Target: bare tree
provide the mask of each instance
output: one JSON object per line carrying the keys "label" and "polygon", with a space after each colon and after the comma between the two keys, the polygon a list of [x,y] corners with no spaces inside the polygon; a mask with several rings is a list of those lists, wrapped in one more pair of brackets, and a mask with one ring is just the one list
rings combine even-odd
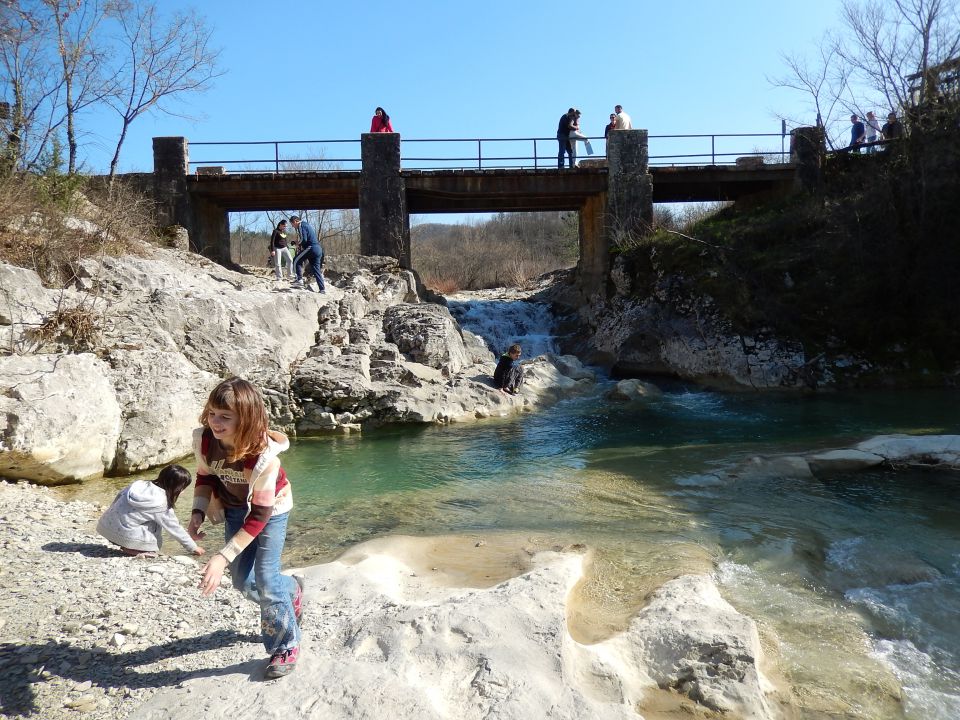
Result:
{"label": "bare tree", "polygon": [[0,87],[12,101],[7,136],[3,140],[5,161],[10,167],[28,170],[35,168],[40,161],[51,139],[63,121],[60,104],[63,87],[63,79],[51,64],[49,53],[52,38],[38,8],[25,3],[6,1],[0,3]]}
{"label": "bare tree", "polygon": [[110,102],[121,118],[121,129],[110,167],[111,183],[116,171],[121,150],[131,123],[144,113],[154,110],[173,114],[168,102],[181,99],[184,94],[206,90],[213,79],[222,74],[217,67],[220,51],[211,47],[211,32],[206,26],[204,19],[193,12],[175,14],[167,24],[160,21],[156,4],[128,5],[118,16],[121,32],[120,42],[123,46],[125,58],[122,62],[117,80],[118,91]]}
{"label": "bare tree", "polygon": [[[785,77],[772,80],[774,85],[800,91],[808,96],[815,111],[825,127],[830,128],[840,120],[839,115],[849,113],[863,114],[863,110],[878,107],[899,110],[925,102],[932,90],[927,70],[960,54],[960,0],[844,0],[841,12],[841,26],[836,33],[825,36],[819,47],[820,57],[811,64],[796,56],[784,57],[789,72]],[[919,87],[911,79],[911,75],[920,77]]]}
{"label": "bare tree", "polygon": [[[831,126],[838,120],[837,115],[840,99],[846,95],[849,85],[848,71],[839,61],[835,42],[827,41],[818,48],[820,56],[814,64],[799,54],[784,55],[783,59],[789,71],[784,77],[771,80],[774,85],[798,91],[808,95],[816,115],[817,126]],[[793,118],[783,118],[794,125],[809,124],[809,119]]]}
{"label": "bare tree", "polygon": [[117,11],[118,5],[111,0],[41,0],[49,14],[50,23],[56,32],[56,46],[62,70],[63,98],[68,150],[68,172],[73,173],[77,170],[78,143],[77,138],[77,114],[85,108],[104,99],[111,92],[111,86],[99,70],[108,60],[107,49],[99,40],[97,32],[104,20]]}
{"label": "bare tree", "polygon": [[[956,56],[960,49],[960,16],[956,0],[896,0],[884,3],[873,0],[863,3],[844,0],[842,16],[853,42],[837,45],[837,55],[852,71],[863,86],[875,93],[866,100],[875,103],[883,102],[889,107],[904,107],[913,102],[921,104],[927,100],[929,92],[927,72],[930,67]],[[909,77],[919,73],[921,81],[914,98]]]}

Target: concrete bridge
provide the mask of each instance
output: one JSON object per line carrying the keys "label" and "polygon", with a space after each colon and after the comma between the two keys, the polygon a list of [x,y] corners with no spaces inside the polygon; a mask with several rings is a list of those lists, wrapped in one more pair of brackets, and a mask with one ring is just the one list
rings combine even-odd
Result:
{"label": "concrete bridge", "polygon": [[319,172],[218,174],[190,173],[188,141],[181,137],[154,138],[153,188],[160,226],[180,225],[188,229],[193,248],[221,262],[230,262],[229,211],[312,209],[359,209],[362,254],[396,256],[403,267],[410,267],[410,214],[518,211],[578,211],[580,256],[578,271],[581,290],[587,295],[604,289],[609,269],[610,248],[618,236],[648,234],[652,225],[654,202],[735,200],[762,194],[785,194],[798,187],[798,165],[794,163],[771,165],[684,167],[649,167],[647,130],[611,132],[605,162],[585,163],[578,169],[403,170],[399,134],[364,134],[361,139],[361,172]]}

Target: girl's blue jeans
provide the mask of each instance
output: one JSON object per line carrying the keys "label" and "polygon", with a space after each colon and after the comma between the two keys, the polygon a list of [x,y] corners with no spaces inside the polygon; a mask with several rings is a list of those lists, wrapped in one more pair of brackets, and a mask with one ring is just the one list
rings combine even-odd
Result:
{"label": "girl's blue jeans", "polygon": [[[271,655],[296,647],[300,644],[300,630],[294,615],[293,602],[298,586],[293,577],[280,574],[281,555],[285,541],[289,512],[272,516],[258,536],[230,564],[233,586],[249,599],[259,603],[261,616],[261,637],[267,653]],[[226,508],[225,513],[225,532],[227,541],[242,527],[247,513],[246,508]]]}

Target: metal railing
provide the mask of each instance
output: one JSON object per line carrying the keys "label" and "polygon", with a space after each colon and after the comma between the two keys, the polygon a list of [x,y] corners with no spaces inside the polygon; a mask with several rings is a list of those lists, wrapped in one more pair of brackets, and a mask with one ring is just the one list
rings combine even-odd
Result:
{"label": "metal railing", "polygon": [[[360,138],[353,139],[269,141],[205,141],[188,143],[191,149],[198,146],[215,147],[221,151],[221,157],[206,158],[190,161],[190,166],[195,169],[204,166],[224,167],[233,173],[286,173],[343,170],[360,170]],[[237,157],[233,150],[240,148],[261,148],[268,145],[273,151],[273,157],[263,158],[244,156]],[[356,154],[340,157],[327,155],[327,145],[335,149],[350,145],[356,146]],[[301,147],[306,149],[306,154],[281,151]]]}
{"label": "metal railing", "polygon": [[[473,138],[401,139],[401,162],[404,170],[552,169],[557,166],[557,137],[529,137],[525,138]],[[219,154],[190,161],[191,168],[210,166],[223,167],[231,173],[283,173],[329,171],[360,171],[360,139],[330,140],[191,142],[190,147],[218,148]],[[647,136],[650,167],[674,166],[733,165],[739,157],[760,157],[769,162],[788,162],[789,154],[784,133],[714,133],[710,134],[672,134]],[[577,140],[578,160],[605,159],[606,145],[604,137],[589,137],[595,153],[586,154],[583,140]],[[271,147],[273,157],[257,157],[259,148]],[[780,138],[780,148],[769,147],[772,138]],[[356,154],[341,151],[345,146],[354,149]],[[765,142],[768,148],[758,147]]]}

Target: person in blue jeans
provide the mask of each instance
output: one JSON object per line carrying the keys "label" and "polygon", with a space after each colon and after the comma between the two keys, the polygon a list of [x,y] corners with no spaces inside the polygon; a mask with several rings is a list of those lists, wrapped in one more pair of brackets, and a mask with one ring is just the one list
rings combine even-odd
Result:
{"label": "person in blue jeans", "polygon": [[213,594],[219,587],[223,572],[229,566],[234,587],[260,606],[262,643],[270,657],[265,673],[267,679],[284,677],[293,671],[298,661],[301,636],[299,625],[302,617],[304,592],[302,579],[280,574],[281,558],[289,516],[293,504],[291,486],[277,456],[290,446],[285,435],[269,429],[264,400],[259,391],[248,381],[235,377],[220,383],[211,393],[200,417],[201,427],[194,430],[193,443],[197,466],[193,508],[187,533],[196,541],[206,536],[200,529],[205,520],[225,520],[225,546],[204,565],[199,586],[204,597]]}
{"label": "person in blue jeans", "polygon": [[303,264],[310,262],[313,275],[317,282],[318,292],[325,293],[325,286],[323,276],[323,267],[325,259],[324,251],[320,243],[316,232],[309,223],[302,221],[298,216],[294,215],[289,218],[291,223],[298,232],[300,239],[300,251],[294,259],[294,265],[297,279],[292,282],[295,287],[304,288],[303,273]]}

